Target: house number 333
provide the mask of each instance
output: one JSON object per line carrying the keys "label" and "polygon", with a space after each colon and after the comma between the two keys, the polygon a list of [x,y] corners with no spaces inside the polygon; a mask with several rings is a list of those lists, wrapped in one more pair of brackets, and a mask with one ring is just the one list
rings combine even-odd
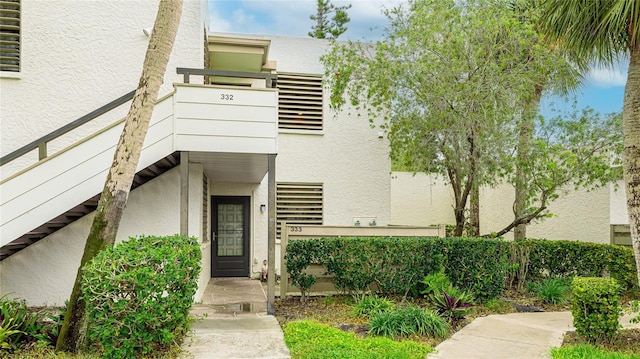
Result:
{"label": "house number 333", "polygon": [[221,94],[220,99],[226,101],[233,101],[234,99],[234,95],[232,94],[223,94],[225,93]]}

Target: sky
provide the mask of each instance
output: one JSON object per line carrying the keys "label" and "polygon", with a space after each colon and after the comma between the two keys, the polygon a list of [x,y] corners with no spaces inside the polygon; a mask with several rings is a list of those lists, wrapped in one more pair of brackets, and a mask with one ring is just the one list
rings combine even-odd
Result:
{"label": "sky", "polygon": [[[316,0],[209,0],[210,31],[217,32],[248,34],[261,34],[300,37],[307,37],[313,23],[308,17],[315,12]],[[591,107],[604,114],[622,111],[624,87],[626,81],[628,64],[623,61],[613,68],[594,67],[586,74],[582,85],[574,91],[577,108]],[[390,9],[407,2],[403,0],[359,0],[343,1],[333,0],[336,6],[351,4],[352,6],[348,11],[351,21],[347,24],[348,30],[340,36],[341,40],[376,40],[387,22],[381,10]],[[566,102],[556,97],[545,97],[541,104],[541,113],[546,116],[555,114],[551,109],[567,110],[574,101]]]}

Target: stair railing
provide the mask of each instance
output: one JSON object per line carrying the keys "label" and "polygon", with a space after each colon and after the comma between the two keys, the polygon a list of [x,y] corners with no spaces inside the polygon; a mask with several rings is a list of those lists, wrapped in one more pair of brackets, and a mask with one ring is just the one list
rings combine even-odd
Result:
{"label": "stair railing", "polygon": [[38,157],[40,161],[44,159],[48,156],[47,149],[47,143],[73,130],[110,111],[131,100],[134,96],[135,90],[130,92],[110,102],[64,126],[4,156],[0,158],[0,167],[38,148],[39,155]]}

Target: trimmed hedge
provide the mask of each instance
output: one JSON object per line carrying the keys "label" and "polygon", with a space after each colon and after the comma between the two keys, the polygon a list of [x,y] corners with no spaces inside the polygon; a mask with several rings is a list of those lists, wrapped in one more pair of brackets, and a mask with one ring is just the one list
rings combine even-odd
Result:
{"label": "trimmed hedge", "polygon": [[164,237],[143,236],[125,241],[98,254],[93,260],[83,267],[85,274],[82,284],[82,292],[87,305],[89,320],[87,339],[93,345],[93,349],[102,353],[105,358],[133,358],[142,356],[158,349],[167,348],[182,338],[187,331],[189,322],[188,315],[197,286],[201,262],[201,252],[197,239],[177,235]]}
{"label": "trimmed hedge", "polygon": [[614,245],[562,240],[525,239],[512,242],[514,247],[518,247],[528,253],[528,260],[523,260],[527,265],[525,278],[518,278],[519,281],[536,281],[549,276],[571,278],[576,276],[587,277],[611,277],[616,279],[623,290],[630,291],[638,289],[637,277],[633,249]]}
{"label": "trimmed hedge", "polygon": [[418,283],[421,279],[442,269],[454,286],[473,293],[480,302],[496,297],[507,287],[517,282],[522,287],[526,281],[539,281],[547,277],[572,278],[576,276],[598,276],[615,278],[623,290],[630,291],[638,290],[633,250],[629,248],[612,245],[573,241],[530,239],[509,242],[497,239],[473,238],[388,237],[344,237],[289,241],[285,256],[292,282],[306,293],[315,282],[316,278],[307,274],[306,270],[310,264],[319,264],[324,266],[328,275],[332,275],[336,288],[352,294],[361,294],[368,291],[384,294],[419,295]]}
{"label": "trimmed hedge", "polygon": [[615,279],[611,278],[589,278],[575,277],[572,283],[572,294],[571,309],[574,320],[574,325],[578,334],[586,338],[589,342],[594,343],[612,339],[619,327],[619,318],[622,312],[619,297],[619,293],[620,289]]}
{"label": "trimmed hedge", "polygon": [[360,294],[368,290],[385,294],[418,295],[418,282],[427,275],[438,271],[442,268],[455,286],[461,289],[472,291],[476,297],[481,300],[495,297],[503,291],[509,251],[509,243],[501,240],[470,238],[382,237],[352,237],[348,238],[328,238],[292,241],[288,244],[285,258],[294,286],[307,286],[305,270],[312,263],[324,265],[328,274],[333,276],[334,286],[346,292]]}

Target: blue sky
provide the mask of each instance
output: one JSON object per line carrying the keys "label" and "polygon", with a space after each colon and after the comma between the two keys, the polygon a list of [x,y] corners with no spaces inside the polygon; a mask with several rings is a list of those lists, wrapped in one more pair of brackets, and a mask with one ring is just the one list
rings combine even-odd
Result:
{"label": "blue sky", "polygon": [[[306,37],[313,23],[308,17],[315,12],[316,0],[209,0],[210,30],[214,32],[222,32],[246,34],[263,34],[300,37]],[[626,81],[627,63],[622,63],[612,69],[595,67],[585,75],[584,83],[575,93],[578,108],[589,106],[602,113],[622,112],[624,86]],[[402,0],[363,0],[341,1],[333,0],[336,6],[352,4],[352,8],[348,10],[351,20],[348,24],[348,30],[340,39],[375,39],[386,24],[386,20],[380,11],[384,8],[392,8],[406,2]],[[548,98],[542,101],[542,114],[550,114],[551,104],[562,110],[570,106],[557,98]]]}

